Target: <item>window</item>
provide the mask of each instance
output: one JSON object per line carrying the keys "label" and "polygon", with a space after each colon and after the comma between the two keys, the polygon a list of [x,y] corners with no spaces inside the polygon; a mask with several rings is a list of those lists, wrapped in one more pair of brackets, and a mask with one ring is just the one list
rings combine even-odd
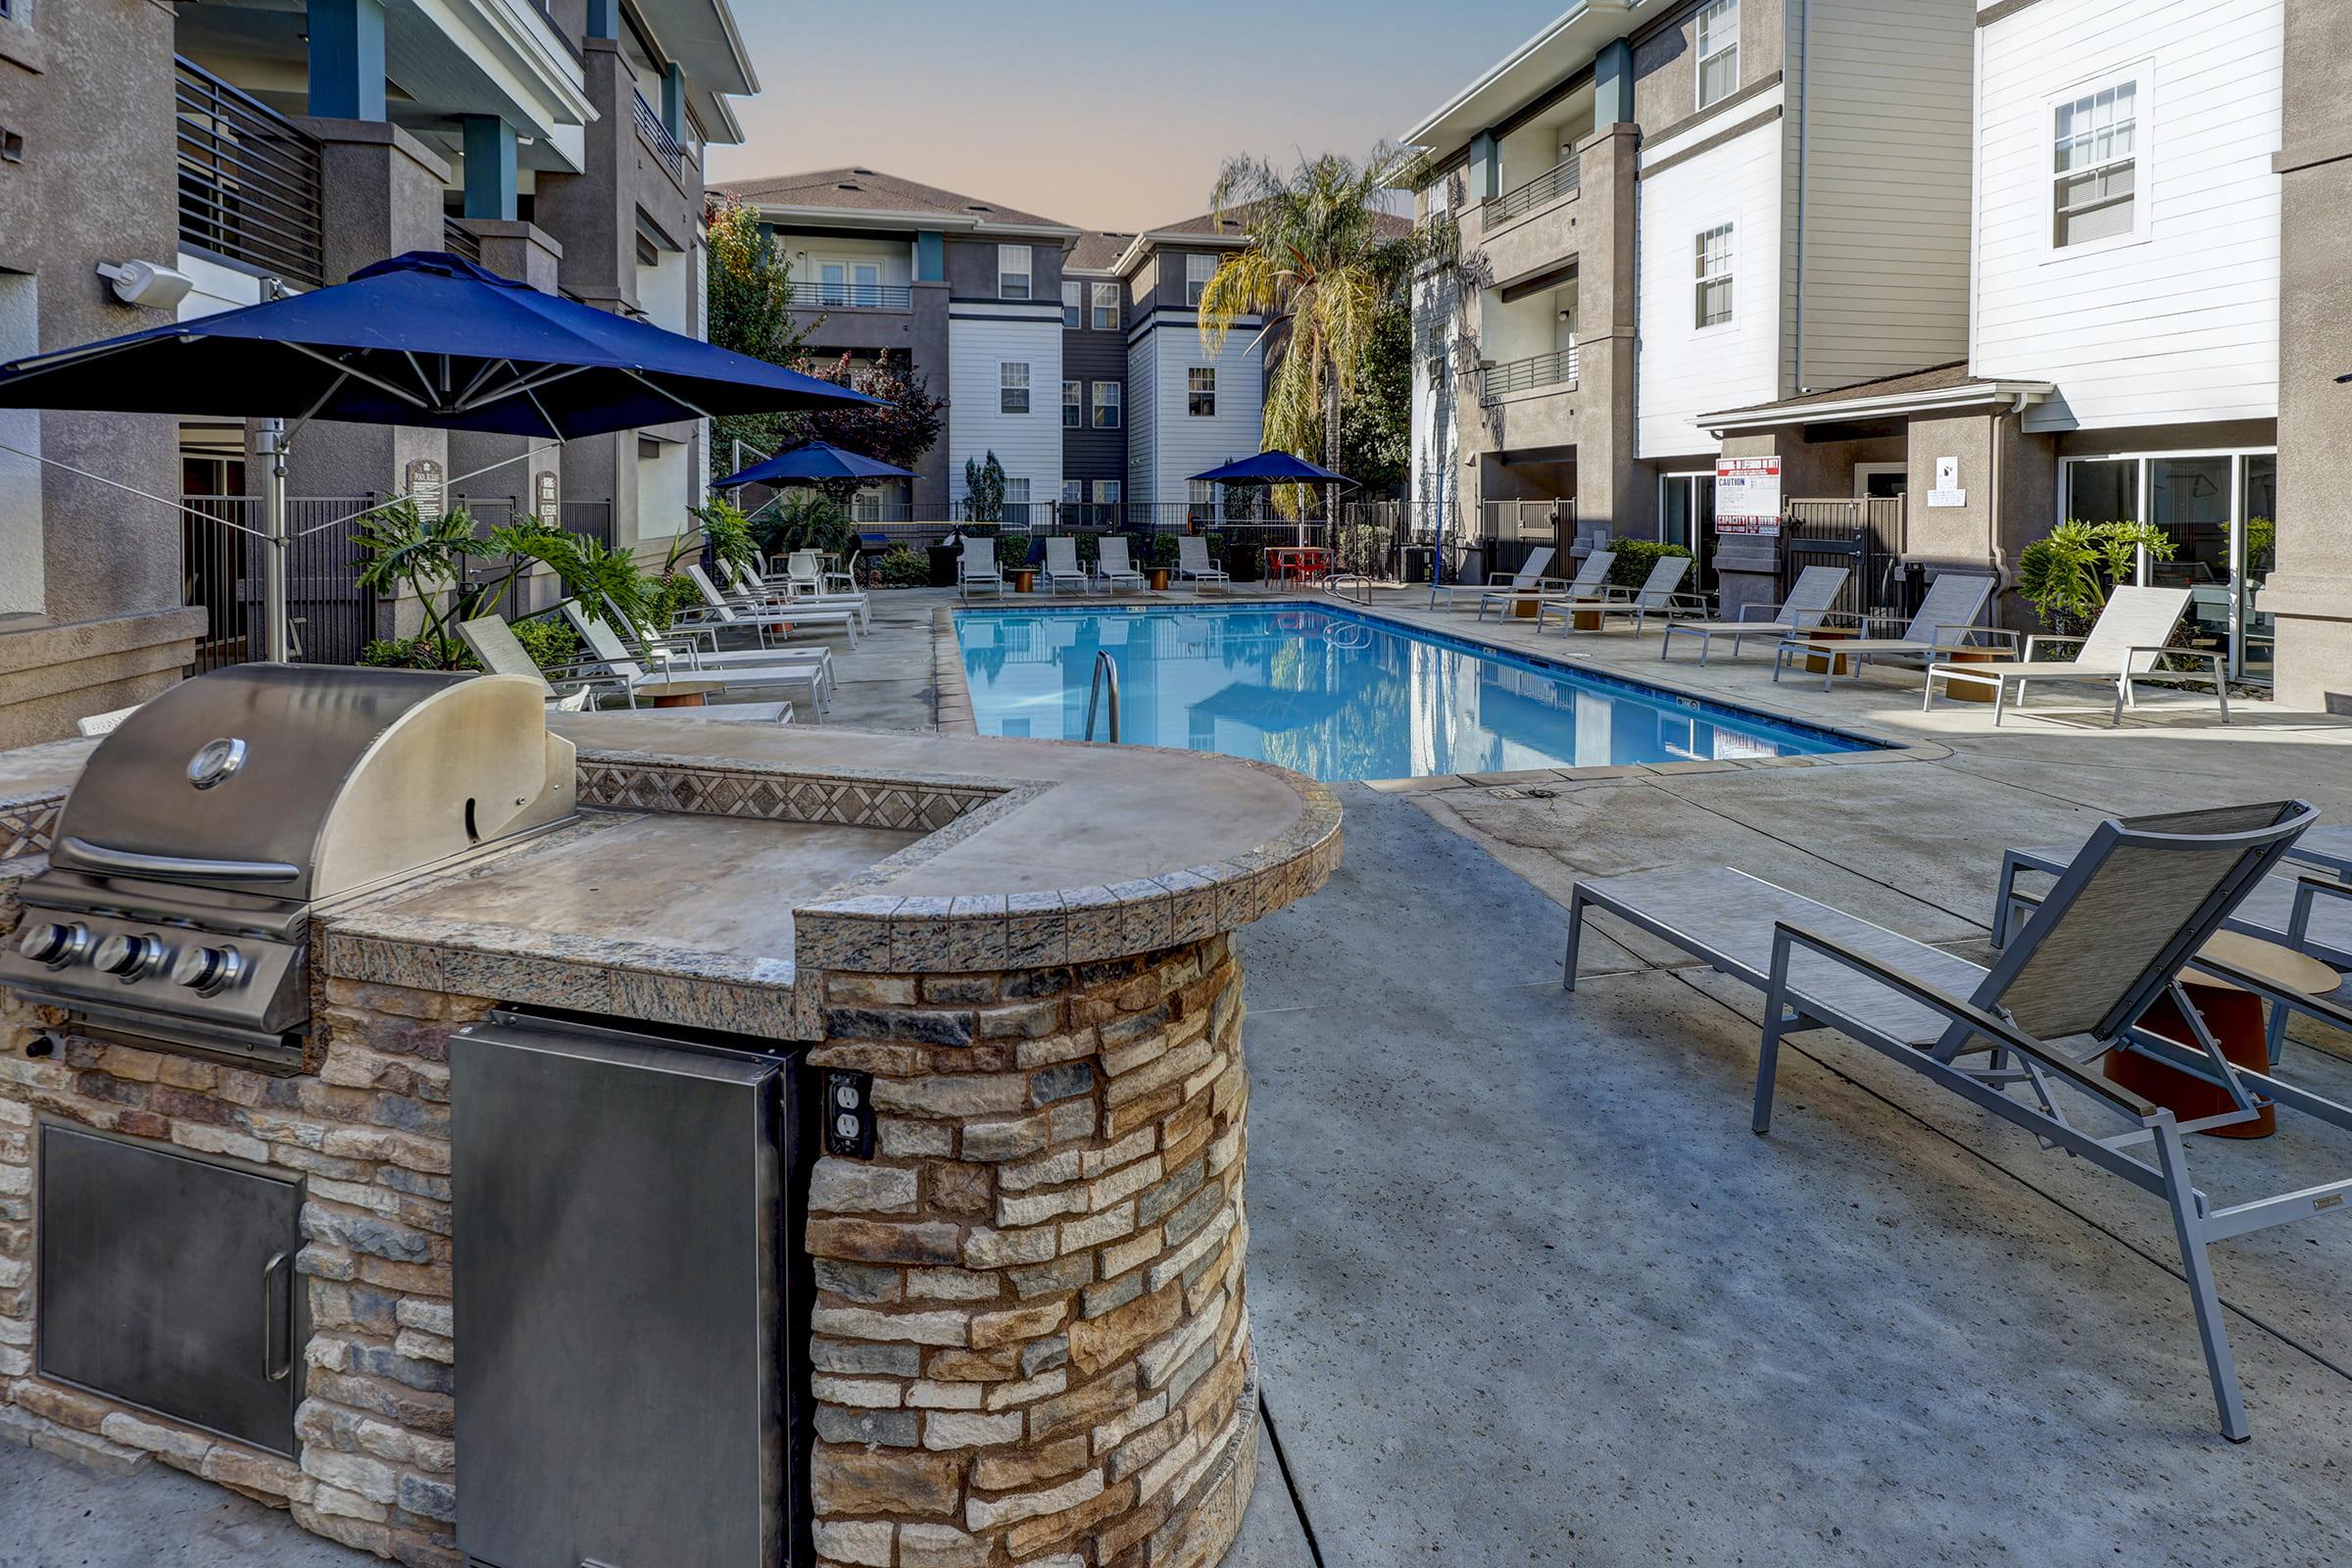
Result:
{"label": "window", "polygon": [[1099,479],[1093,482],[1093,500],[1099,506],[1117,506],[1121,499],[1121,481]]}
{"label": "window", "polygon": [[1080,330],[1084,324],[1084,284],[1076,281],[1065,281],[1061,288],[1064,330]]}
{"label": "window", "polygon": [[1213,481],[1195,479],[1188,481],[1188,505],[1196,514],[1208,514],[1213,515],[1219,504],[1219,486]]}
{"label": "window", "polygon": [[1122,384],[1114,381],[1097,381],[1092,386],[1093,427],[1097,429],[1117,429],[1120,425]]}
{"label": "window", "polygon": [[1025,477],[1016,478],[1008,477],[1005,482],[1004,520],[1007,522],[1026,522],[1030,500],[1030,480]]}
{"label": "window", "polygon": [[1188,415],[1195,417],[1213,417],[1216,414],[1216,369],[1212,367],[1197,367],[1188,369]]}
{"label": "window", "polygon": [[1031,249],[1026,246],[1000,245],[999,250],[999,298],[1009,300],[1026,300],[1032,297]]}
{"label": "window", "polygon": [[1696,325],[1701,328],[1730,321],[1733,314],[1733,224],[1725,224],[1701,232],[1696,237]]}
{"label": "window", "polygon": [[1086,484],[1084,480],[1064,478],[1061,499],[1063,506],[1079,506],[1084,504],[1086,488]]}
{"label": "window", "polygon": [[1099,282],[1092,285],[1092,317],[1094,328],[1098,330],[1117,330],[1120,324],[1121,306],[1119,284]]}
{"label": "window", "polygon": [[1029,365],[1025,363],[1000,363],[1000,413],[1011,415],[1024,415],[1030,412]]}
{"label": "window", "polygon": [[2055,104],[2053,112],[2053,249],[2136,234],[2140,219],[2138,121],[2142,97],[2137,80],[2123,78]]}
{"label": "window", "polygon": [[1712,0],[1699,11],[1696,24],[1697,106],[1702,109],[1728,96],[1740,84],[1739,44],[1740,22],[1738,0]]}
{"label": "window", "polygon": [[1219,257],[1189,254],[1186,258],[1186,303],[1189,308],[1197,308],[1200,304],[1206,285],[1219,268]]}
{"label": "window", "polygon": [[1079,428],[1083,426],[1083,381],[1063,381],[1062,386],[1062,423],[1065,428]]}

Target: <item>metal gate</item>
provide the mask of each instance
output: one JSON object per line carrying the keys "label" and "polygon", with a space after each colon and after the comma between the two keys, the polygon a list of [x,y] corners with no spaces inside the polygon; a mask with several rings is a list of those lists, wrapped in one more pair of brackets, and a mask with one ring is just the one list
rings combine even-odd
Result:
{"label": "metal gate", "polygon": [[1833,609],[1852,614],[1904,612],[1904,585],[1896,544],[1902,536],[1904,503],[1901,497],[1871,497],[1856,499],[1796,499],[1785,503],[1780,555],[1781,589],[1784,596],[1805,566],[1826,564],[1846,567],[1847,578]]}
{"label": "metal gate", "polygon": [[[366,519],[352,516],[383,499],[371,494],[358,497],[294,498],[287,502],[287,597],[294,661],[315,663],[355,663],[368,643],[379,636],[377,596],[357,582],[365,552],[358,539]],[[263,530],[265,502],[252,496],[182,496],[183,603],[208,611],[208,625],[191,665],[192,673],[262,659]]]}

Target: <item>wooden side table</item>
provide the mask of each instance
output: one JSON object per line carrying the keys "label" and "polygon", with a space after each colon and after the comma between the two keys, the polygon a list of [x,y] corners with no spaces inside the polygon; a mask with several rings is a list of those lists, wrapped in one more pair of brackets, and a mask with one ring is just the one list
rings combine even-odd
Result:
{"label": "wooden side table", "polygon": [[709,695],[725,691],[725,682],[718,680],[680,677],[639,681],[632,690],[640,697],[650,697],[655,708],[662,709],[706,706]]}
{"label": "wooden side table", "polygon": [[[1848,675],[1852,673],[1850,658],[1840,655],[1834,657],[1821,653],[1807,653],[1804,658],[1805,671],[1812,674]],[[1821,626],[1810,629],[1803,634],[1806,640],[1837,640],[1856,638],[1859,634],[1857,628]]]}
{"label": "wooden side table", "polygon": [[[1940,650],[1933,656],[1933,662],[1950,664],[1986,664],[2010,662],[2017,656],[2010,650],[1994,647],[1970,646]],[[1943,696],[1952,701],[1988,705],[1993,702],[1997,688],[1990,684],[1973,681],[1949,681],[1944,683]]]}

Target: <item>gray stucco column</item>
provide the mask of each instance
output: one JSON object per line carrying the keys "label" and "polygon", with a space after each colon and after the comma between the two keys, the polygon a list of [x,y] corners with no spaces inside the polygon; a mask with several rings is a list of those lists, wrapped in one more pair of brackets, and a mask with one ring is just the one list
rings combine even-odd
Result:
{"label": "gray stucco column", "polygon": [[[543,515],[544,520],[560,523],[563,493],[562,446],[549,446],[544,440],[454,430],[448,434],[449,457],[448,471],[454,489],[470,496],[514,496],[519,511]],[[466,225],[479,238],[482,265],[488,270],[551,294],[557,290],[562,248],[554,239],[528,222],[468,220]],[[553,476],[559,501],[555,514],[542,512],[542,476]],[[488,471],[466,480],[458,477],[487,467]],[[507,459],[515,460],[495,467],[488,466]]]}
{"label": "gray stucco column", "polygon": [[1636,466],[1636,187],[1640,130],[1628,122],[1594,134],[1580,146],[1578,319],[1577,511],[1580,523],[1607,523],[1613,537],[1650,536],[1655,496]]}
{"label": "gray stucco column", "polygon": [[2339,67],[2352,53],[2352,9],[2338,0],[2287,0],[2282,146],[2273,162],[2281,178],[2278,560],[2256,602],[2277,618],[2277,698],[2283,704],[2318,708],[2333,698],[2352,704],[2352,529],[2342,506],[2341,457],[2352,450],[2352,387],[2334,380],[2352,366],[2352,272],[2343,260],[2352,253],[2352,89]]}

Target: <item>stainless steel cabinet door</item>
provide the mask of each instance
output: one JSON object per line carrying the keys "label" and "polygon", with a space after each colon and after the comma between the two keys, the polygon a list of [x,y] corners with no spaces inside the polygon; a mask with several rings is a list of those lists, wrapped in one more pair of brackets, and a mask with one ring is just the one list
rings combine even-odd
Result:
{"label": "stainless steel cabinet door", "polygon": [[783,1158],[778,1061],[691,1052],[646,1036],[497,1013],[452,1038],[452,1077],[459,1544],[472,1562],[502,1568],[771,1568],[782,1560],[786,1479],[778,1375],[780,1201]]}
{"label": "stainless steel cabinet door", "polygon": [[293,1455],[299,1324],[292,1262],[299,1249],[302,1184],[59,1124],[41,1126],[39,1169],[38,1364],[43,1375],[79,1385],[288,1456]]}

